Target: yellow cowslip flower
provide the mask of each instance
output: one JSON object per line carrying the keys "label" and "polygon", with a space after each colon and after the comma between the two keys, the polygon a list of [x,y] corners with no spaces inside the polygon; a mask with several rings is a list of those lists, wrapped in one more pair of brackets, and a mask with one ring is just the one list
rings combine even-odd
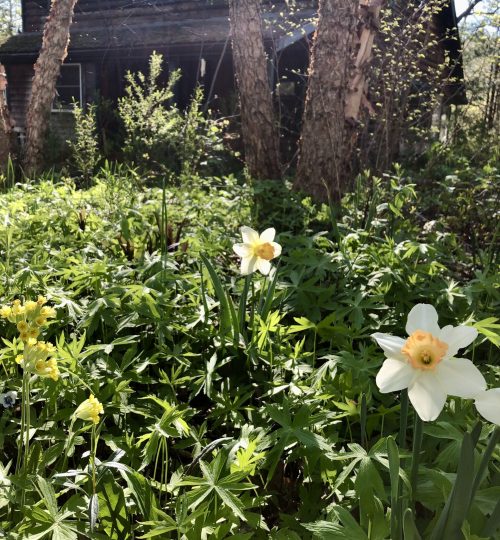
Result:
{"label": "yellow cowslip flower", "polygon": [[29,313],[35,311],[38,307],[38,306],[37,302],[31,301],[26,301],[24,305],[26,312]]}
{"label": "yellow cowslip flower", "polygon": [[38,306],[43,306],[47,301],[48,300],[44,297],[45,296],[39,295],[36,303],[37,303]]}
{"label": "yellow cowslip flower", "polygon": [[30,327],[28,331],[28,334],[30,338],[36,338],[39,336],[40,332],[38,328],[34,327]]}
{"label": "yellow cowslip flower", "polygon": [[40,310],[40,315],[46,318],[54,318],[56,315],[56,311],[54,308],[45,306]]}
{"label": "yellow cowslip flower", "polygon": [[25,321],[21,321],[17,323],[17,328],[21,334],[22,333],[28,332],[29,328],[29,326],[27,322]]}
{"label": "yellow cowslip flower", "polygon": [[51,358],[47,360],[38,360],[35,364],[35,373],[40,376],[46,378],[51,378],[55,381],[57,381],[59,377],[59,372],[57,362],[55,358]]}
{"label": "yellow cowslip flower", "polygon": [[82,402],[78,407],[74,413],[74,417],[87,421],[93,421],[96,425],[99,421],[99,414],[103,414],[104,410],[102,404],[92,394],[88,399]]}
{"label": "yellow cowslip flower", "polygon": [[8,318],[7,319],[12,316],[12,309],[10,306],[4,305],[0,308],[0,317],[4,318]]}
{"label": "yellow cowslip flower", "polygon": [[35,337],[30,335],[28,331],[22,331],[24,332],[20,332],[20,339],[25,342],[32,337]]}
{"label": "yellow cowslip flower", "polygon": [[47,321],[47,319],[43,316],[38,316],[34,321],[36,325],[41,326],[45,325]]}
{"label": "yellow cowslip flower", "polygon": [[24,356],[21,354],[16,356],[15,360],[17,364],[22,364],[23,360],[24,360]]}
{"label": "yellow cowslip flower", "polygon": [[16,316],[23,315],[25,312],[25,306],[21,305],[19,300],[15,300],[12,307],[12,315]]}
{"label": "yellow cowslip flower", "polygon": [[[49,376],[53,378],[53,372],[60,373],[54,367],[54,360],[48,364],[46,364],[47,359],[54,354],[56,349],[52,344],[37,340],[31,337],[26,340],[21,363],[16,359],[16,361],[22,365],[23,369],[45,376]],[[44,368],[49,368],[49,375],[44,375]]]}

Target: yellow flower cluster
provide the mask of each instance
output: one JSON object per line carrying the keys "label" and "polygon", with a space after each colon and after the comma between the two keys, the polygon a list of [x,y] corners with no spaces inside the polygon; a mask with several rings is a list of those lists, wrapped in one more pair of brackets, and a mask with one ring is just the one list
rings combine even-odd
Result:
{"label": "yellow flower cluster", "polygon": [[26,369],[44,378],[51,378],[57,382],[59,375],[57,360],[52,356],[56,349],[52,344],[31,338],[25,343],[23,354],[16,357],[16,362]]}
{"label": "yellow flower cluster", "polygon": [[37,340],[43,326],[47,324],[47,319],[56,317],[56,310],[52,307],[46,306],[47,299],[40,295],[36,301],[29,300],[22,303],[18,298],[9,305],[5,305],[0,308],[0,316],[15,324],[19,332],[19,336],[24,345],[23,354],[17,356],[16,360],[25,370],[45,378],[50,378],[57,381],[59,377],[57,360],[52,356],[55,352],[55,348],[52,344]]}
{"label": "yellow flower cluster", "polygon": [[45,297],[39,296],[37,301],[27,301],[23,303],[18,299],[13,301],[11,305],[5,305],[0,308],[0,317],[7,319],[10,322],[15,324],[20,333],[20,337],[23,342],[27,342],[30,339],[35,339],[39,336],[41,327],[47,324],[47,319],[56,317],[56,309],[45,305],[47,301]]}
{"label": "yellow flower cluster", "polygon": [[75,417],[87,421],[92,421],[96,425],[99,421],[99,414],[103,414],[104,410],[102,405],[97,398],[92,395],[90,397],[79,405],[74,414]]}

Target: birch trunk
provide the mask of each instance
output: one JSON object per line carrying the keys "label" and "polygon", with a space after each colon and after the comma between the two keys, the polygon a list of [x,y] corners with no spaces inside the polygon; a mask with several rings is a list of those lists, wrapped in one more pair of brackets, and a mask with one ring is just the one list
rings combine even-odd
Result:
{"label": "birch trunk", "polygon": [[41,50],[34,68],[35,73],[32,84],[31,94],[27,110],[26,127],[26,142],[24,164],[26,173],[31,174],[39,170],[43,162],[43,152],[44,140],[48,127],[52,102],[54,98],[57,79],[60,73],[60,67],[66,56],[70,36],[69,32],[75,5],[78,0],[53,0],[49,15],[45,23]]}
{"label": "birch trunk", "polygon": [[279,139],[267,69],[267,59],[263,42],[261,17],[259,0],[229,0],[231,34],[232,40],[234,66],[240,97],[241,121],[246,163],[251,176],[261,179],[277,178],[281,176],[279,157]]}

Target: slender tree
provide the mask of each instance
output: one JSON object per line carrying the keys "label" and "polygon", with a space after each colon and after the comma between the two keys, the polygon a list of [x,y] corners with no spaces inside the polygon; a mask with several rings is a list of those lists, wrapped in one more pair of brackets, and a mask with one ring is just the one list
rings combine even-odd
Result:
{"label": "slender tree", "polygon": [[364,108],[373,114],[373,109],[367,98],[368,78],[374,41],[379,29],[381,8],[385,0],[320,0],[318,28],[314,38],[309,71],[309,83],[306,99],[301,137],[299,144],[299,158],[295,188],[308,193],[317,200],[326,200],[329,196],[338,201],[351,182],[359,134],[361,112]]}
{"label": "slender tree", "polygon": [[60,73],[60,67],[66,56],[70,35],[69,33],[75,6],[77,0],[52,0],[50,12],[45,23],[41,50],[34,68],[35,73],[32,84],[31,94],[28,106],[26,121],[26,143],[24,165],[27,172],[32,173],[37,171],[43,162],[43,150],[44,138],[48,126],[52,102],[54,98],[57,79]]}
{"label": "slender tree", "polygon": [[279,139],[267,69],[267,59],[263,42],[260,0],[229,0],[231,32],[235,73],[239,89],[242,131],[246,163],[251,175],[256,178],[277,178],[281,176],[279,156]]}
{"label": "slender tree", "polygon": [[5,101],[5,93],[7,86],[7,80],[4,67],[0,63],[0,169],[5,168],[12,150],[12,122],[7,105]]}

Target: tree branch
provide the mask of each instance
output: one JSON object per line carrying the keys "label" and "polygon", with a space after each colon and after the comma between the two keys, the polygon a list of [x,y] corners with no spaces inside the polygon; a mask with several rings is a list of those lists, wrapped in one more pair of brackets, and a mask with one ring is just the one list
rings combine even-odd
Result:
{"label": "tree branch", "polygon": [[457,24],[462,20],[464,19],[472,13],[474,9],[482,0],[472,0],[472,1],[467,9],[461,14],[457,18]]}

